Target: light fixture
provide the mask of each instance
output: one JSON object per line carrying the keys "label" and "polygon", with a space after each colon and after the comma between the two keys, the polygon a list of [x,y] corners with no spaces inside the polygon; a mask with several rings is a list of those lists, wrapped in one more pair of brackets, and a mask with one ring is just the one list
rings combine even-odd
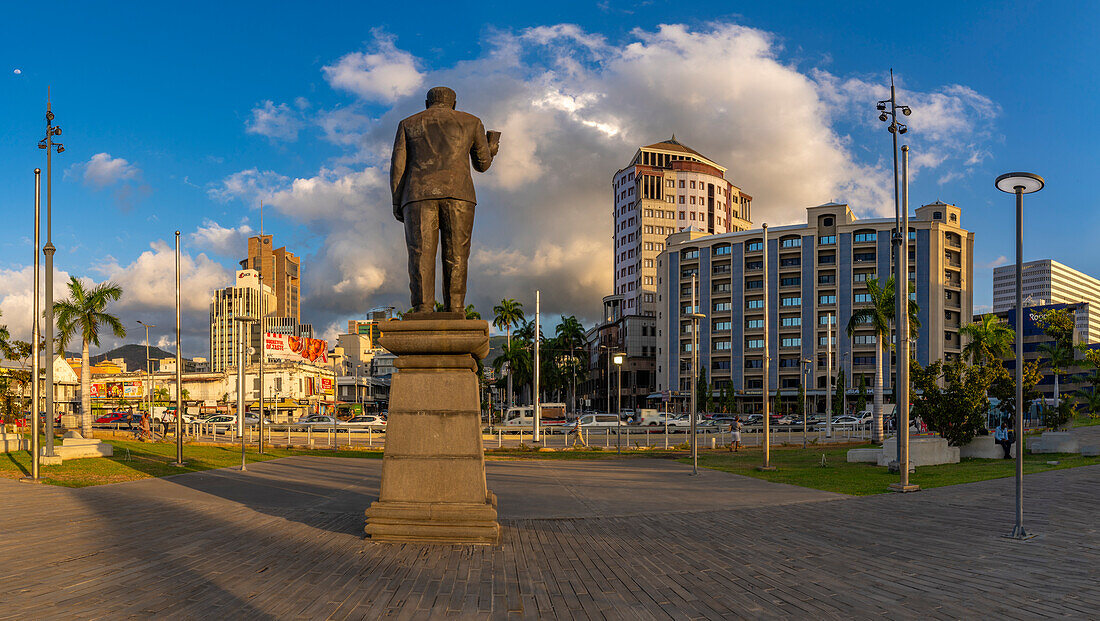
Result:
{"label": "light fixture", "polygon": [[996,178],[995,185],[999,190],[1009,193],[1015,193],[1017,187],[1021,187],[1021,193],[1026,194],[1036,192],[1042,189],[1045,183],[1042,177],[1031,173],[1023,172],[1014,172],[1001,175]]}
{"label": "light fixture", "polygon": [[907,116],[911,115],[911,109],[907,106],[902,108],[902,111],[905,116]]}
{"label": "light fixture", "polygon": [[885,122],[888,120],[888,116],[884,111],[881,115],[880,113],[879,119],[880,121]]}
{"label": "light fixture", "polygon": [[898,130],[899,134],[905,134],[907,131],[907,126],[903,125],[899,125],[899,126]]}
{"label": "light fixture", "polygon": [[881,101],[876,104],[876,109],[880,111],[884,111],[886,109],[885,102]]}
{"label": "light fixture", "polygon": [[895,131],[895,127],[892,123],[889,127],[888,125],[888,130],[890,133],[894,133]]}
{"label": "light fixture", "polygon": [[613,362],[617,365],[621,365],[623,362],[624,358],[622,354],[615,354],[613,357]]}

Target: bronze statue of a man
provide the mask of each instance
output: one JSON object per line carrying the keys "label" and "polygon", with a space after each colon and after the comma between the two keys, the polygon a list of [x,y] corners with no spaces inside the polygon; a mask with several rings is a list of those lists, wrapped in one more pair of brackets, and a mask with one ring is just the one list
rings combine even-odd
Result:
{"label": "bronze statue of a man", "polygon": [[456,93],[448,87],[433,87],[427,93],[426,110],[402,120],[397,130],[392,156],[390,176],[394,214],[397,220],[404,223],[408,255],[412,307],[415,313],[434,311],[436,251],[438,242],[442,240],[443,302],[445,312],[464,312],[468,261],[476,200],[470,166],[481,172],[488,170],[499,146],[499,132],[486,132],[480,119],[467,113],[456,110]]}

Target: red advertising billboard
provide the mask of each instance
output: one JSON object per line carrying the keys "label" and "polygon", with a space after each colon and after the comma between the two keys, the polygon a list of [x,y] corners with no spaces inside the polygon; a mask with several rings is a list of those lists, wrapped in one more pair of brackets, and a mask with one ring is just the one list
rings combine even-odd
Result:
{"label": "red advertising billboard", "polygon": [[276,358],[284,360],[309,362],[316,364],[328,364],[327,351],[327,342],[320,339],[310,339],[287,335],[272,333],[264,333],[264,350],[269,358]]}

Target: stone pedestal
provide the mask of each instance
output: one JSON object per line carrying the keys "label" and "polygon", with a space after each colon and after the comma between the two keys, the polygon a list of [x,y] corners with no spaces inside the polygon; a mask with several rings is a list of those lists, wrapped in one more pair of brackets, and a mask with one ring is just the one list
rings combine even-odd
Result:
{"label": "stone pedestal", "polygon": [[[917,467],[943,464],[948,463],[960,463],[960,452],[958,447],[951,447],[945,438],[930,436],[911,436],[909,440],[909,460],[912,465]],[[897,461],[897,437],[893,436],[885,441],[878,464],[880,466],[887,466],[893,461]]]}
{"label": "stone pedestal", "polygon": [[1072,432],[1062,431],[1048,431],[1043,433],[1038,441],[1034,440],[1028,441],[1028,447],[1032,453],[1076,453],[1080,452],[1080,446],[1078,441]]}
{"label": "stone pedestal", "polygon": [[366,532],[373,541],[460,544],[496,544],[500,538],[495,496],[487,490],[480,421],[480,400],[475,360],[484,358],[489,352],[488,323],[482,320],[465,320],[460,313],[407,314],[404,320],[383,323],[380,344],[398,356],[392,381],[379,500],[366,509]]}

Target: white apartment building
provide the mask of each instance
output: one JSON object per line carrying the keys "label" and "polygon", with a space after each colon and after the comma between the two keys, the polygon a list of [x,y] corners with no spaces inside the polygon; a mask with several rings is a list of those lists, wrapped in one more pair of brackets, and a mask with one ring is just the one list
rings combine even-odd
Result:
{"label": "white apartment building", "polygon": [[[1055,304],[1084,302],[1088,305],[1077,310],[1078,340],[1088,343],[1100,343],[1100,280],[1051,259],[1023,262],[1023,297],[1025,306],[1037,306]],[[993,268],[993,313],[1007,311],[1015,307],[1015,264]]]}
{"label": "white apartment building", "polygon": [[[260,284],[259,271],[249,269],[236,271],[235,285],[215,291],[211,297],[210,308],[210,368],[212,372],[217,373],[237,364],[240,322],[236,321],[235,317],[249,317],[258,320],[276,309],[276,297],[269,286]],[[247,340],[248,346],[258,350],[260,346],[259,327],[257,323],[247,324],[248,335]]]}
{"label": "white apartment building", "polygon": [[726,169],[694,150],[677,141],[674,135],[671,139],[639,148],[627,167],[616,172],[613,178],[614,266],[614,294],[622,296],[623,315],[654,315],[656,292],[656,258],[664,248],[667,235],[689,229],[708,234],[718,234],[746,230],[751,226],[750,207],[752,197],[725,179]]}

